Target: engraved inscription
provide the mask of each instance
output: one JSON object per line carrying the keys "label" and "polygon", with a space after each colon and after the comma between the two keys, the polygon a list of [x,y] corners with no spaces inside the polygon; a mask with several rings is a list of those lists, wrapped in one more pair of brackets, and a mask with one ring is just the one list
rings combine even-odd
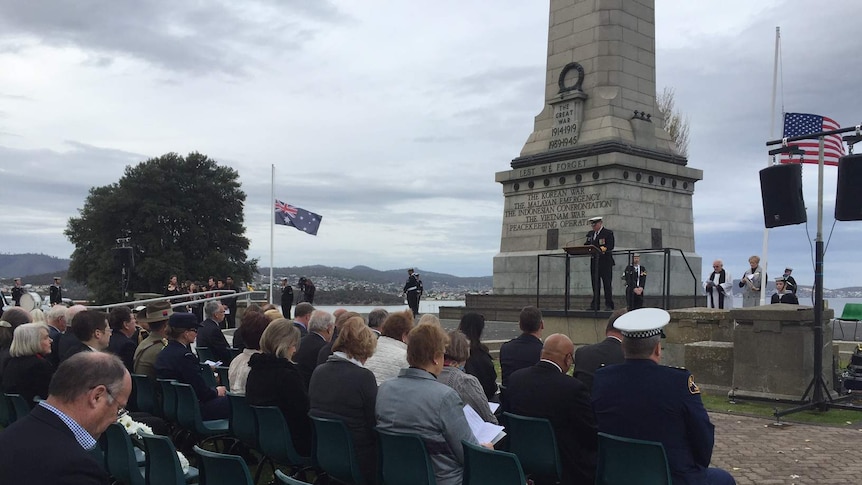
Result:
{"label": "engraved inscription", "polygon": [[607,212],[612,208],[612,201],[603,199],[598,191],[589,192],[584,188],[564,188],[526,195],[526,201],[517,202],[512,201],[511,206],[504,211],[505,223],[508,232],[530,231],[587,226],[588,218],[595,214],[598,209]]}
{"label": "engraved inscription", "polygon": [[553,126],[551,130],[551,137],[548,148],[550,150],[569,147],[576,145],[578,141],[580,124],[583,105],[583,100],[572,100],[570,101],[558,103],[554,105],[553,122]]}

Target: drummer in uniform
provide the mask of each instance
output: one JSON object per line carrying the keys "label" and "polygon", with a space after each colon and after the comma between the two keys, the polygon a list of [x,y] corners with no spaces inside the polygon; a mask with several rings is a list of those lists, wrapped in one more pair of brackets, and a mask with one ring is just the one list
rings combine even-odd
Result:
{"label": "drummer in uniform", "polygon": [[62,296],[61,277],[53,277],[53,283],[50,287],[50,304],[53,305],[62,303]]}
{"label": "drummer in uniform", "polygon": [[670,315],[665,310],[654,308],[643,308],[625,313],[613,324],[623,335],[622,348],[626,359],[624,363],[597,369],[592,390],[592,402],[598,426],[598,431],[622,437],[659,442],[664,445],[674,485],[699,484],[720,485],[735,484],[733,477],[725,470],[709,467],[714,444],[714,428],[703,405],[698,388],[691,373],[684,369],[660,365],[662,351],[661,347],[662,329],[670,321]]}
{"label": "drummer in uniform", "polygon": [[14,285],[11,291],[11,297],[14,306],[21,306],[20,303],[21,298],[25,292],[23,287],[21,283],[21,278],[17,276],[14,280]]}

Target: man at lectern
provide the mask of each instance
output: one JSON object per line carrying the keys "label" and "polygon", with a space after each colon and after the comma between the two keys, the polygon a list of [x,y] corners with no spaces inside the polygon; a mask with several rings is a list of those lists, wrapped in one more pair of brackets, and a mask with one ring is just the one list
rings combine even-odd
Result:
{"label": "man at lectern", "polygon": [[589,310],[598,310],[600,298],[600,281],[605,293],[605,310],[612,311],[614,307],[612,288],[612,274],[615,263],[612,254],[614,247],[614,238],[613,231],[603,227],[602,217],[598,216],[589,219],[592,229],[586,236],[585,245],[591,245],[598,248],[598,254],[593,256],[590,264],[593,293],[593,297]]}

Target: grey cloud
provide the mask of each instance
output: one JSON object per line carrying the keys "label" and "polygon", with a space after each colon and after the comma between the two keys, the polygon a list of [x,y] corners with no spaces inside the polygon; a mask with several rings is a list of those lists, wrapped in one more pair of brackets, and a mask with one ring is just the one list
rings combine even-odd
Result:
{"label": "grey cloud", "polygon": [[22,35],[34,38],[36,42],[55,47],[74,46],[92,54],[87,63],[107,66],[115,56],[128,56],[172,71],[202,74],[214,71],[230,74],[242,74],[250,66],[262,64],[261,51],[278,54],[298,49],[315,35],[317,29],[306,25],[308,21],[322,23],[339,22],[344,18],[329,1],[304,2],[300,1],[278,2],[271,0],[184,2],[157,0],[142,2],[131,0],[98,0],[44,3],[27,0],[1,0],[0,8],[0,49],[19,50]]}

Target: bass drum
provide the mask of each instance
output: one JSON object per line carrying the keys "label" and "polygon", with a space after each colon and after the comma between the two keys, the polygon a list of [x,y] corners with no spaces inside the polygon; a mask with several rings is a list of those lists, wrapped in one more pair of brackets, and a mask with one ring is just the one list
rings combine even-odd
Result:
{"label": "bass drum", "polygon": [[41,308],[42,299],[38,293],[34,292],[25,292],[20,299],[20,307],[25,310],[29,312],[37,308]]}

